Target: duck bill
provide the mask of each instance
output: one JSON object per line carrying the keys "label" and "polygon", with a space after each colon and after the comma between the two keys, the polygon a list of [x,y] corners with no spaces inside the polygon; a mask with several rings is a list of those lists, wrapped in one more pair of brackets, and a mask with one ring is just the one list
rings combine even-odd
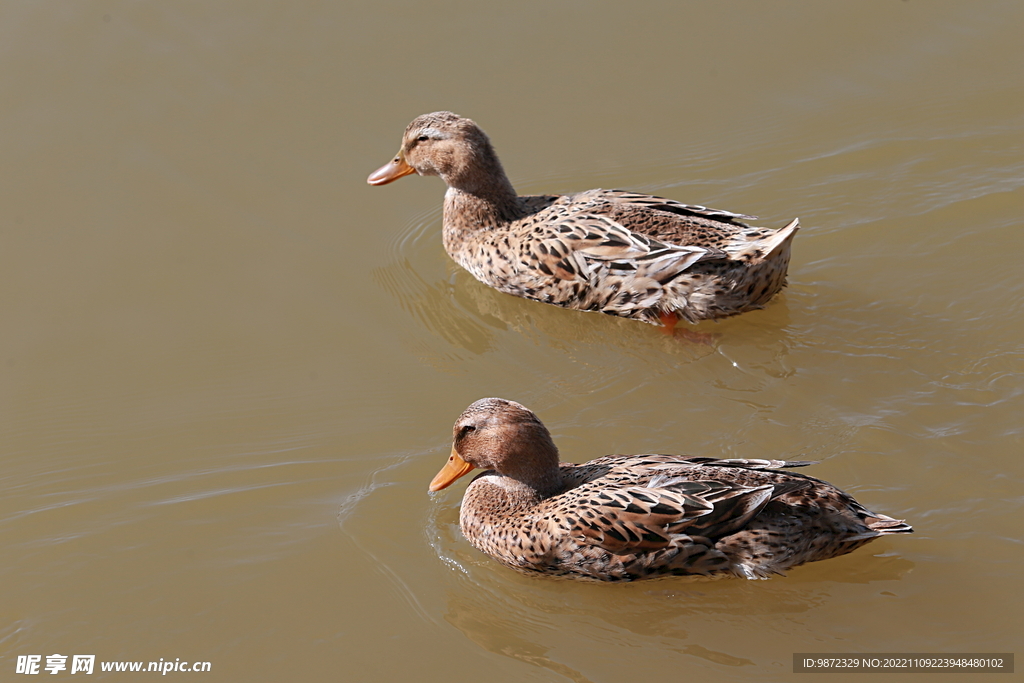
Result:
{"label": "duck bill", "polygon": [[428,487],[431,492],[436,492],[448,487],[458,479],[472,470],[473,466],[462,459],[453,446],[450,457],[444,466],[433,479]]}
{"label": "duck bill", "polygon": [[406,162],[403,155],[400,152],[394,159],[375,171],[368,177],[367,182],[371,185],[377,186],[387,184],[407,175],[414,173],[415,169]]}

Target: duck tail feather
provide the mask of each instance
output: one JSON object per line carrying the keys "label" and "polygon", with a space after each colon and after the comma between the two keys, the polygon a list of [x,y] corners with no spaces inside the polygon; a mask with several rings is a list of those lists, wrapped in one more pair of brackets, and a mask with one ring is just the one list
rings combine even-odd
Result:
{"label": "duck tail feather", "polygon": [[771,255],[775,250],[788,243],[792,238],[800,227],[799,218],[794,218],[791,222],[766,239],[762,245],[764,259]]}

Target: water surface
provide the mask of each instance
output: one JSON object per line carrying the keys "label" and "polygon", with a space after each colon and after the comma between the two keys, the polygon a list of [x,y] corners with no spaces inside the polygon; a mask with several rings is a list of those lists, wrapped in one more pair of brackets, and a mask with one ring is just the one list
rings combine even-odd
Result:
{"label": "water surface", "polygon": [[[72,3],[7,3],[0,11],[0,320],[0,615],[0,670],[13,671],[18,654],[95,654],[98,660],[209,660],[211,681],[374,680],[613,681],[631,679],[789,680],[793,652],[1012,652],[1021,650],[1022,390],[1024,67],[1019,46],[1024,7],[1013,2],[650,3],[625,11],[620,3],[273,3],[258,1],[191,5],[90,0]],[[550,427],[567,460],[643,451],[819,460],[809,473],[844,487],[870,508],[907,520],[918,530],[772,580],[582,585],[518,577],[474,551],[456,529],[462,483],[433,496],[425,488],[447,455],[451,424],[466,405],[483,395],[512,398],[532,407]],[[696,329],[716,335],[712,345],[681,344],[640,323],[548,307],[488,290],[448,260],[440,241],[441,182],[414,176],[380,189],[364,178],[393,154],[409,119],[437,108],[473,117],[489,132],[517,189],[526,194],[618,186],[759,216],[771,227],[801,217],[788,290],[766,310]]]}

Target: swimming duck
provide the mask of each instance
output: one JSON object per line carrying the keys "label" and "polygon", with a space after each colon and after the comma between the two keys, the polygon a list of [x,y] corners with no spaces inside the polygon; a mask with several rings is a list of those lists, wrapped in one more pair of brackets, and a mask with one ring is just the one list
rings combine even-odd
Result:
{"label": "swimming duck", "polygon": [[430,491],[440,491],[474,468],[486,469],[466,489],[460,512],[460,529],[473,546],[516,571],[588,580],[627,581],[670,575],[765,578],[804,563],[845,554],[880,536],[914,531],[906,522],[866,510],[854,498],[823,480],[779,470],[813,464],[805,461],[722,459],[657,454],[605,456],[583,464],[561,463],[550,433],[535,414],[517,402],[488,397],[471,404],[454,424],[452,450],[448,461],[430,484]]}
{"label": "swimming duck", "polygon": [[764,306],[785,286],[792,239],[800,225],[797,218],[781,229],[754,228],[742,222],[756,217],[626,191],[597,189],[566,195],[517,196],[486,134],[474,121],[445,111],[418,116],[407,127],[397,156],[368,177],[370,185],[384,185],[412,173],[440,176],[448,185],[443,210],[443,241],[448,254],[478,280],[505,293],[578,310],[594,311],[673,327],[680,318],[693,322],[730,316]]}

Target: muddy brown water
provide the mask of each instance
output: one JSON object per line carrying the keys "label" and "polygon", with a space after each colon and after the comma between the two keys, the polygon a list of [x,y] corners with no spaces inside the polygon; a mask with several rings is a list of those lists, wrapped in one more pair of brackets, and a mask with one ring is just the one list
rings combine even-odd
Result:
{"label": "muddy brown water", "polygon": [[[97,661],[209,661],[208,681],[613,681],[631,679],[749,681],[804,680],[791,672],[793,652],[1020,652],[1022,487],[1024,82],[1020,37],[1024,6],[1014,2],[648,3],[626,9],[619,3],[173,3],[90,1],[5,4],[0,11],[0,537],[0,678],[13,677],[19,655],[95,654]],[[483,395],[512,398],[532,407],[550,427],[567,460],[643,451],[819,460],[809,473],[840,485],[877,511],[908,519],[917,530],[771,580],[583,585],[518,577],[471,549],[456,528],[463,483],[431,496],[426,486],[447,455],[451,424],[466,405]],[[471,116],[489,132],[515,185],[524,194],[617,186],[760,216],[766,226],[801,217],[788,290],[766,310],[697,329],[717,335],[712,345],[681,344],[642,324],[557,309],[490,291],[451,263],[440,244],[441,182],[413,176],[379,189],[364,178],[393,154],[408,120],[436,108]]]}

